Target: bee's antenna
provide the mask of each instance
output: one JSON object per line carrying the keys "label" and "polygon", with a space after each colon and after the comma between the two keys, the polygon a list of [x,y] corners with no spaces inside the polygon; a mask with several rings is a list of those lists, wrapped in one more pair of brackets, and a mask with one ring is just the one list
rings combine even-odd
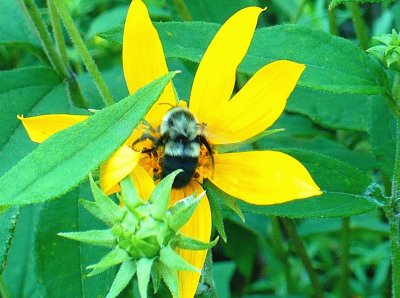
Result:
{"label": "bee's antenna", "polygon": [[176,107],[170,103],[164,102],[162,102],[157,104],[162,105],[168,105],[172,108]]}

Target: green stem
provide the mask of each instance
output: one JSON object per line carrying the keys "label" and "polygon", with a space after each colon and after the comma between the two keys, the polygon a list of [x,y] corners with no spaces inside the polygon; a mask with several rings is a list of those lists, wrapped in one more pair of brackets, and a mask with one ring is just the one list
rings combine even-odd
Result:
{"label": "green stem", "polygon": [[85,45],[85,44],[76,27],[65,3],[63,0],[53,0],[53,3],[57,9],[58,13],[61,18],[68,33],[71,39],[75,45],[81,56],[82,60],[93,79],[104,102],[108,106],[112,105],[114,102],[113,98],[104,80],[93,59]]}
{"label": "green stem", "polygon": [[[333,35],[338,35],[338,28],[336,20],[336,9],[334,8],[330,10],[328,8],[328,14],[329,28],[329,32]],[[326,4],[329,4],[329,1],[327,1],[328,3]]]}
{"label": "green stem", "polygon": [[275,248],[276,254],[283,266],[286,283],[287,294],[290,294],[294,292],[294,285],[290,270],[290,266],[288,256],[288,252],[283,240],[284,239],[282,234],[281,229],[279,222],[279,219],[275,217],[271,217],[272,234],[273,244]]}
{"label": "green stem", "polygon": [[308,1],[309,0],[302,0],[302,1],[299,6],[294,16],[293,17],[292,16],[291,23],[297,23],[301,16],[303,12],[304,8]]}
{"label": "green stem", "polygon": [[47,0],[47,6],[49,10],[50,19],[52,27],[54,39],[59,52],[64,62],[66,63],[67,67],[69,67],[68,62],[67,50],[66,47],[64,37],[60,20],[55,7],[52,1],[51,0]]}
{"label": "green stem", "polygon": [[0,297],[5,298],[10,298],[9,292],[8,291],[4,280],[1,274],[0,277]]}
{"label": "green stem", "polygon": [[361,11],[359,5],[360,4],[353,2],[355,3],[348,3],[347,6],[351,13],[354,26],[356,33],[357,38],[362,49],[366,50],[368,48],[368,44],[369,40],[366,26],[364,21],[362,18]]}
{"label": "green stem", "polygon": [[319,298],[323,297],[323,293],[322,288],[319,281],[318,276],[311,263],[311,261],[307,254],[305,247],[300,237],[298,236],[294,222],[290,219],[282,218],[282,221],[288,234],[291,239],[294,248],[296,252],[299,256],[307,272],[314,290],[314,296]]}
{"label": "green stem", "polygon": [[181,17],[184,21],[192,21],[193,19],[191,14],[184,1],[182,0],[173,0],[174,5]]}
{"label": "green stem", "polygon": [[341,273],[339,285],[340,295],[341,298],[351,297],[349,289],[348,281],[349,273],[349,267],[350,245],[350,219],[351,218],[347,217],[342,219],[341,240],[341,259],[340,261]]}
{"label": "green stem", "polygon": [[392,298],[400,298],[400,235],[400,229],[399,218],[394,210],[394,206],[387,206],[389,207],[384,209],[389,222],[390,230],[390,242],[391,252],[392,274]]}
{"label": "green stem", "polygon": [[22,7],[25,13],[40,41],[43,49],[50,63],[57,73],[64,77],[68,77],[68,73],[66,65],[58,54],[54,46],[50,35],[48,31],[45,23],[41,16],[39,9],[33,0],[19,0],[20,4]]}

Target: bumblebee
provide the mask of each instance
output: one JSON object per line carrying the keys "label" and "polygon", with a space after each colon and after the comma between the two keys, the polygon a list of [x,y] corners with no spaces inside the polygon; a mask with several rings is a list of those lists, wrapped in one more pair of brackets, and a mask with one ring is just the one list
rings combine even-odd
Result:
{"label": "bumblebee", "polygon": [[181,188],[188,184],[194,175],[199,159],[201,146],[204,145],[206,147],[213,165],[212,150],[203,133],[204,125],[198,123],[196,118],[189,109],[182,107],[174,107],[165,114],[162,120],[160,127],[160,138],[156,139],[149,135],[144,135],[138,140],[134,144],[148,138],[154,142],[154,148],[144,150],[143,152],[153,152],[162,145],[164,149],[161,162],[162,178],[178,169],[184,170],[176,176],[173,185],[174,188]]}

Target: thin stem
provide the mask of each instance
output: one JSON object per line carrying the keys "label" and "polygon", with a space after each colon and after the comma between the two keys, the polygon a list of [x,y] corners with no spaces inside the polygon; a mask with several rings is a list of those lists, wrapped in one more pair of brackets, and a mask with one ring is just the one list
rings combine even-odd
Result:
{"label": "thin stem", "polygon": [[47,0],[47,4],[49,11],[50,19],[52,27],[54,39],[59,52],[64,62],[66,63],[67,67],[69,67],[68,62],[67,50],[66,47],[64,37],[60,20],[55,7],[52,1],[51,0]]}
{"label": "thin stem", "polygon": [[351,297],[351,295],[348,283],[349,271],[349,267],[350,245],[350,219],[351,218],[347,217],[342,219],[341,240],[341,257],[340,261],[341,273],[339,287],[340,293],[340,297],[344,298]]}
{"label": "thin stem", "polygon": [[[338,28],[336,20],[336,9],[334,8],[330,10],[328,8],[328,12],[329,28],[329,32],[333,35],[338,35]],[[330,1],[326,1],[328,2]],[[330,3],[326,3],[328,4]]]}
{"label": "thin stem", "polygon": [[297,23],[301,16],[303,12],[304,8],[308,1],[309,0],[302,0],[302,1],[299,6],[294,16],[293,17],[292,16],[291,23]]}
{"label": "thin stem", "polygon": [[395,212],[393,207],[389,207],[384,209],[389,222],[390,230],[390,242],[391,252],[392,274],[392,298],[400,298],[400,235],[400,229],[399,218]]}
{"label": "thin stem", "polygon": [[271,217],[272,234],[273,244],[276,251],[276,255],[282,264],[284,269],[284,273],[286,281],[287,294],[293,293],[294,289],[294,285],[290,270],[290,267],[288,257],[288,252],[286,246],[285,248],[284,240],[278,218],[276,217]]}
{"label": "thin stem", "polygon": [[10,296],[8,291],[4,280],[1,274],[0,277],[0,297],[5,298],[9,298]]}
{"label": "thin stem", "polygon": [[50,63],[57,73],[64,77],[68,77],[68,73],[66,65],[58,54],[54,46],[50,35],[48,31],[45,23],[41,16],[39,9],[33,0],[19,0],[20,4],[22,7],[25,13],[40,41],[43,49]]}
{"label": "thin stem", "polygon": [[212,257],[212,249],[208,250],[208,251],[204,266],[202,272],[201,279],[198,288],[197,287],[196,297],[207,298],[213,298],[217,297],[215,283],[213,278],[212,267],[213,262]]}
{"label": "thin stem", "polygon": [[193,19],[191,14],[184,1],[182,0],[173,0],[174,5],[176,9],[184,21],[192,21]]}
{"label": "thin stem", "polygon": [[362,49],[366,50],[368,48],[368,44],[369,40],[366,25],[363,19],[362,18],[361,11],[359,5],[360,4],[353,2],[355,3],[348,3],[347,6],[351,13],[354,26],[356,33],[357,38]]}
{"label": "thin stem", "polygon": [[314,290],[314,296],[319,298],[323,297],[323,293],[322,288],[319,281],[318,276],[311,263],[311,261],[307,254],[305,247],[300,237],[298,236],[294,222],[290,219],[282,218],[282,222],[284,225],[289,237],[290,237],[295,251],[300,258],[307,272]]}
{"label": "thin stem", "polygon": [[85,44],[76,27],[65,3],[63,0],[53,0],[54,5],[57,9],[58,13],[62,20],[67,31],[80,54],[83,62],[91,75],[104,102],[108,106],[112,105],[114,102],[113,98],[104,80],[93,59],[85,45]]}

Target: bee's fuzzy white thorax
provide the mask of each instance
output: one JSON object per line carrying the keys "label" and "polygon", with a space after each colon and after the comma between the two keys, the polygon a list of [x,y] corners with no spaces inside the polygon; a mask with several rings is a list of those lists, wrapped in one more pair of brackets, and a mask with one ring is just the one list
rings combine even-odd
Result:
{"label": "bee's fuzzy white thorax", "polygon": [[196,139],[199,134],[199,126],[196,117],[191,113],[189,109],[182,107],[175,107],[168,111],[164,117],[161,123],[160,130],[161,135],[168,135],[170,140],[174,140],[178,138],[185,138],[190,142]]}

